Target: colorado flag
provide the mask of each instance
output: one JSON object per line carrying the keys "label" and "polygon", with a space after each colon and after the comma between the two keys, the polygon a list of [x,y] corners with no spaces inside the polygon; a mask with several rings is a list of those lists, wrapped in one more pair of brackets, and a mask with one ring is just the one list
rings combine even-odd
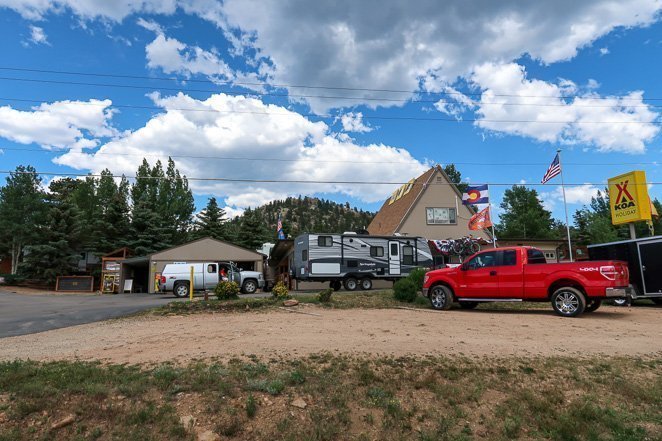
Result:
{"label": "colorado flag", "polygon": [[480,204],[484,204],[489,203],[488,186],[486,183],[485,185],[475,186],[469,186],[466,191],[462,196],[462,203],[465,205]]}

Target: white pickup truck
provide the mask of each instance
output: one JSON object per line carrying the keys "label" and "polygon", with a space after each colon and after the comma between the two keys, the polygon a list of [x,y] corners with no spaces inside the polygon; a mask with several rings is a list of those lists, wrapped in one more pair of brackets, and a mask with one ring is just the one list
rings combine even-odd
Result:
{"label": "white pickup truck", "polygon": [[179,263],[167,264],[162,273],[159,286],[161,292],[171,292],[177,297],[189,297],[191,267],[193,267],[194,275],[193,291],[214,290],[221,278],[236,282],[244,294],[252,294],[259,288],[264,288],[265,282],[263,274],[259,272],[242,270],[232,262],[207,262],[203,263]]}

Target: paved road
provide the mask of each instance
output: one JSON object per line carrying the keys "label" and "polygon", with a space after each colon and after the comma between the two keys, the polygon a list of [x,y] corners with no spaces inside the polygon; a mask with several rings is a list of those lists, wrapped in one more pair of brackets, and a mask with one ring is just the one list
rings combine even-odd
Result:
{"label": "paved road", "polygon": [[46,295],[21,295],[0,291],[0,338],[33,333],[114,318],[131,314],[177,300],[172,296],[141,294],[93,295],[64,295],[60,296]]}

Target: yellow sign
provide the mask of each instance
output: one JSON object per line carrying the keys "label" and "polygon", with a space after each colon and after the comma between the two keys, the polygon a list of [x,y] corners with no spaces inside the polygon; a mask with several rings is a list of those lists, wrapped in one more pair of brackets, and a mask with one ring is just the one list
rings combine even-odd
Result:
{"label": "yellow sign", "polygon": [[646,176],[644,171],[634,171],[614,177],[608,180],[609,193],[612,222],[615,225],[639,221],[646,221],[651,220],[651,204],[648,192]]}
{"label": "yellow sign", "polygon": [[411,179],[409,182],[403,185],[394,192],[391,197],[389,201],[389,205],[393,204],[394,202],[398,200],[403,196],[407,194],[412,188],[414,184],[415,180],[416,179]]}

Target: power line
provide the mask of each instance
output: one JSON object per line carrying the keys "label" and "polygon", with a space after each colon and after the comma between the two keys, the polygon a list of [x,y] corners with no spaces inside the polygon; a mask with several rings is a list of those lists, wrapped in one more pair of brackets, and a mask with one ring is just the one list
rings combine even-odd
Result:
{"label": "power line", "polygon": [[[560,121],[538,120],[496,120],[476,118],[460,118],[423,117],[415,116],[409,117],[362,115],[362,119],[367,120],[384,120],[395,121],[399,120],[410,121],[435,121],[465,123],[483,122],[490,123],[531,123],[554,124],[643,124],[662,125],[662,121],[653,121],[649,122],[643,121]],[[79,104],[104,107],[111,107],[149,110],[195,112],[206,112],[226,114],[248,114],[274,116],[297,117],[301,116],[305,117],[325,119],[336,119],[338,115],[320,115],[313,113],[303,113],[293,112],[287,113],[229,110],[179,108],[122,104],[112,104],[109,106],[102,104],[78,101]],[[8,98],[0,97],[0,100],[22,102],[43,103],[44,101],[30,99]]]}
{"label": "power line", "polygon": [[[405,164],[401,161],[369,161],[347,160],[327,160],[305,159],[267,158],[263,158],[231,156],[196,155],[174,154],[149,154],[135,153],[103,152],[89,152],[90,155],[134,157],[151,157],[160,158],[165,157],[189,159],[205,159],[237,161],[266,162],[296,162],[317,163],[321,164],[330,163],[373,164]],[[549,165],[549,162],[509,163],[485,162],[466,162],[445,161],[446,164],[480,166],[538,166]],[[564,166],[606,166],[629,165],[660,165],[655,161],[650,162],[614,162],[610,163],[606,162],[598,163],[574,162],[564,162]],[[52,150],[48,150],[36,148],[26,148],[0,147],[0,151],[35,152],[49,154],[65,154],[72,151],[68,149]],[[79,152],[85,154],[89,153]]]}
{"label": "power line", "polygon": [[[226,178],[189,177],[183,176],[174,180],[182,180],[204,182],[250,183],[268,183],[323,184],[356,185],[401,185],[408,184],[409,182],[363,181],[332,181],[310,180],[264,179]],[[88,173],[72,173],[50,172],[24,172],[18,171],[0,170],[0,174],[29,175],[57,176],[68,177],[103,177],[137,179],[170,180],[168,177],[145,176],[107,175]],[[505,186],[532,186],[555,187],[559,184],[521,183],[483,182],[480,185]],[[604,182],[596,183],[566,183],[565,186],[583,186],[588,185],[598,186],[608,185]],[[433,182],[427,185],[453,185],[470,184],[466,182]],[[662,182],[647,182],[645,183],[631,183],[631,185],[662,185]]]}
{"label": "power line", "polygon": [[[225,81],[217,79],[212,80],[206,79],[206,80],[187,78],[186,82],[207,84],[212,83],[231,85],[239,85],[280,88],[293,88],[350,91],[377,92],[396,93],[417,94],[422,93],[432,95],[482,96],[482,93],[453,91],[435,92],[416,90],[388,89],[331,86],[309,85],[279,84],[272,84],[265,81],[261,82],[245,82],[230,80]],[[159,76],[146,76],[122,74],[57,70],[13,67],[9,66],[0,66],[0,70],[10,71],[69,75],[126,79],[141,79],[163,81],[174,81],[179,82],[180,80],[176,78]],[[502,97],[527,98],[564,99],[578,97],[589,100],[605,100],[614,99],[611,97],[587,97],[577,94],[570,94],[554,96],[529,95],[507,94],[493,94],[493,96]],[[645,98],[645,100],[654,101],[662,101],[662,98]]]}

